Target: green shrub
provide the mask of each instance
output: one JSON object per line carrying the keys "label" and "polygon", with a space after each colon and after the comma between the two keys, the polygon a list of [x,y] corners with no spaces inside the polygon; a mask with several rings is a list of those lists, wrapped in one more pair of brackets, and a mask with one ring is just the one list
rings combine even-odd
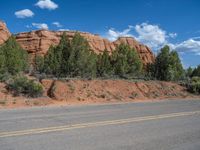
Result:
{"label": "green shrub", "polygon": [[170,51],[170,47],[166,45],[162,48],[161,49],[156,58],[154,63],[147,66],[147,76],[148,74],[150,78],[154,79],[154,78],[159,80],[170,81],[178,81],[183,79],[184,77],[184,71],[183,67],[181,63],[181,61],[177,52],[175,51]]}
{"label": "green shrub", "polygon": [[37,83],[33,80],[31,80],[26,77],[21,75],[17,75],[10,79],[7,83],[7,88],[10,92],[11,90],[15,96],[20,95],[20,94],[25,95],[29,97],[38,97],[42,95],[43,91],[42,85],[38,83]]}
{"label": "green shrub", "polygon": [[7,72],[1,72],[0,70],[0,82],[4,82],[8,80],[8,78],[9,80],[11,76],[12,75]]}
{"label": "green shrub", "polygon": [[186,85],[186,86],[188,90],[189,91],[196,94],[200,94],[200,77],[194,77],[190,80],[192,81],[189,81]]}
{"label": "green shrub", "polygon": [[20,46],[16,41],[15,37],[13,36],[11,36],[0,48],[0,72],[2,73],[6,73],[6,72],[10,74],[14,75],[20,72],[27,71],[29,66],[28,61],[28,55],[27,51],[23,50]]}
{"label": "green shrub", "polygon": [[111,58],[111,62],[114,72],[114,74],[119,76],[122,77],[126,76],[127,75],[137,76],[137,74],[140,74],[142,70],[142,63],[141,59],[140,59],[138,54],[135,49],[131,48],[130,46],[123,43],[118,46],[117,46],[115,51],[112,53]]}

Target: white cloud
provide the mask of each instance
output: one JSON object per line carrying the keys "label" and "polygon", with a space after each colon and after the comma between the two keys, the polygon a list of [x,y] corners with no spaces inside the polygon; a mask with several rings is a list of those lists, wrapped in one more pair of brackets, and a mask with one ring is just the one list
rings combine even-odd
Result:
{"label": "white cloud", "polygon": [[60,29],[57,31],[69,31],[69,29]]}
{"label": "white cloud", "polygon": [[[109,40],[114,41],[118,38],[121,37],[133,37],[140,42],[148,46],[154,50],[155,51],[159,50],[159,49],[165,45],[169,45],[171,49],[175,50],[181,54],[188,53],[193,53],[196,55],[200,55],[200,37],[194,37],[189,39],[182,42],[177,43],[173,43],[169,42],[169,39],[173,39],[177,37],[177,33],[169,33],[161,28],[157,25],[154,25],[146,23],[142,23],[134,26],[130,26],[126,29],[120,32],[112,28],[108,30],[106,36]],[[133,34],[132,30],[136,32],[136,34]]]}
{"label": "white cloud", "polygon": [[177,36],[177,33],[169,33],[169,37],[174,38],[178,37]]}
{"label": "white cloud", "polygon": [[117,31],[113,28],[109,29],[106,36],[110,41],[114,41],[118,39],[120,37],[133,37],[132,33],[131,35],[130,32],[133,28],[133,26],[128,26],[128,28],[120,32],[121,31]]}
{"label": "white cloud", "polygon": [[58,8],[58,4],[57,4],[54,2],[50,0],[39,0],[35,5],[42,9],[46,9],[53,10]]}
{"label": "white cloud", "polygon": [[138,36],[135,38],[139,41],[147,45],[152,48],[156,48],[155,49],[167,43],[167,36],[168,38],[166,31],[162,30],[158,25],[153,25],[145,23],[141,23],[143,24],[137,25],[135,27],[135,31],[137,32]]}
{"label": "white cloud", "polygon": [[45,23],[32,23],[32,26],[36,27],[34,28],[42,29],[46,29],[47,30],[48,29],[48,25]]}
{"label": "white cloud", "polygon": [[62,26],[59,22],[53,22],[52,24],[59,28],[63,27]]}
{"label": "white cloud", "polygon": [[191,38],[192,39],[189,39],[180,43],[176,44],[172,44],[169,46],[173,47],[171,48],[177,50],[178,52],[183,53],[191,52],[197,54],[195,55],[200,55],[200,40],[196,40]]}
{"label": "white cloud", "polygon": [[[168,43],[168,39],[171,38],[175,38],[177,35],[177,33],[170,33],[168,34],[165,30],[161,29],[158,25],[155,25],[144,23],[140,24],[138,24],[134,26],[130,26],[126,29],[122,31],[121,32],[116,30],[112,28],[108,30],[106,37],[111,41],[114,41],[120,37],[133,37],[140,42],[145,44],[152,48],[152,49],[157,50],[164,45]],[[136,35],[132,34],[132,31],[135,31],[136,33]]]}
{"label": "white cloud", "polygon": [[23,9],[25,10],[16,11],[15,14],[17,18],[24,18],[33,17],[34,15],[34,14],[31,10],[27,9]]}
{"label": "white cloud", "polygon": [[32,26],[31,25],[27,25],[24,27],[28,28],[32,28]]}

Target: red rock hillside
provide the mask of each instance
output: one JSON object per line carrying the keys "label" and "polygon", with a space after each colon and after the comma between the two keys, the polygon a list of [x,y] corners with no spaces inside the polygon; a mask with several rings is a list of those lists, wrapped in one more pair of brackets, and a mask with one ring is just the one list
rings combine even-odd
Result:
{"label": "red rock hillside", "polygon": [[6,24],[4,22],[0,21],[0,44],[3,44],[10,36],[11,35],[9,31],[6,26]]}
{"label": "red rock hillside", "polygon": [[[30,54],[34,57],[36,54],[39,55],[45,55],[51,45],[56,45],[59,43],[61,35],[63,34],[63,31],[55,31],[41,30],[37,30],[39,31],[35,31],[20,33],[16,35],[16,39],[19,44]],[[103,38],[98,35],[84,32],[79,32],[83,37],[87,39],[92,50],[93,49],[96,53],[100,53],[102,52],[106,49],[110,52],[114,50],[116,46],[122,43],[124,43],[130,45],[131,47],[136,49],[140,57],[143,61],[144,66],[145,65],[154,61],[154,56],[151,50],[146,46],[138,42],[133,38],[129,37],[122,37],[117,40],[113,42],[111,42],[108,40]],[[1,22],[0,23],[0,44],[1,44],[7,40],[10,35],[5,23]],[[66,34],[71,38],[73,37],[76,32],[74,31],[66,31]]]}

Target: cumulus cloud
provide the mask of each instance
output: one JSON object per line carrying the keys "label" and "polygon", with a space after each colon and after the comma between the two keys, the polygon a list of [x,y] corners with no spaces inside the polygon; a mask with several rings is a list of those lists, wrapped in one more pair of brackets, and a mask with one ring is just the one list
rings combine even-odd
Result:
{"label": "cumulus cloud", "polygon": [[34,5],[37,6],[42,9],[45,9],[54,10],[58,8],[58,4],[57,4],[54,2],[50,0],[40,0]]}
{"label": "cumulus cloud", "polygon": [[138,36],[135,38],[139,41],[151,47],[152,48],[156,48],[161,46],[167,43],[167,32],[163,30],[157,25],[153,25],[145,23],[141,23],[143,24],[137,25],[135,27],[135,31],[137,32]]}
{"label": "cumulus cloud", "polygon": [[32,23],[32,26],[38,29],[46,29],[47,30],[48,29],[48,25],[45,23]]}
{"label": "cumulus cloud", "polygon": [[134,27],[132,26],[128,26],[128,28],[122,31],[121,32],[116,30],[113,28],[109,29],[106,36],[107,36],[107,37],[110,41],[114,41],[118,39],[120,37],[133,37],[132,33],[131,35],[130,32]]}
{"label": "cumulus cloud", "polygon": [[63,27],[62,26],[59,22],[53,22],[52,24],[59,28]]}
{"label": "cumulus cloud", "polygon": [[192,39],[189,39],[180,43],[176,44],[172,44],[169,46],[173,47],[171,48],[177,50],[178,52],[183,53],[191,52],[197,54],[195,55],[200,55],[200,40],[196,40],[191,38]]}
{"label": "cumulus cloud", "polygon": [[[165,30],[161,29],[158,25],[154,25],[146,23],[141,23],[143,24],[138,24],[134,26],[128,26],[128,28],[123,30],[124,31],[118,31],[112,28],[108,30],[107,35],[106,37],[110,40],[113,41],[120,37],[133,37],[140,42],[145,44],[152,48],[157,50],[159,48],[165,44],[169,43],[168,42],[168,38],[174,38],[178,35],[175,33],[170,33],[168,34]],[[137,34],[132,34],[134,33],[131,31],[133,31]]]}
{"label": "cumulus cloud", "polygon": [[157,25],[150,24],[146,23],[141,23],[143,24],[138,24],[134,26],[130,26],[122,31],[116,31],[118,30],[112,28],[108,30],[106,36],[109,40],[113,41],[120,37],[133,37],[140,42],[148,46],[154,50],[155,51],[159,50],[159,49],[165,45],[169,45],[171,49],[178,51],[181,54],[188,53],[193,53],[196,55],[200,55],[200,37],[194,37],[178,43],[172,43],[168,41],[171,39],[173,39],[177,37],[177,33],[170,33],[164,30]]}
{"label": "cumulus cloud", "polygon": [[149,46],[155,50],[157,50],[166,44],[170,46],[170,48],[175,50],[182,54],[187,52],[191,52],[197,54],[195,55],[200,55],[200,37],[194,37],[179,43],[175,43],[175,44],[168,41],[170,37],[171,38],[175,38],[177,37],[177,33],[168,33],[157,25],[152,25],[145,23],[143,23],[143,24],[135,26],[135,29],[138,34],[138,38],[137,36],[136,39],[145,44]]}
{"label": "cumulus cloud", "polygon": [[27,9],[23,9],[25,10],[20,10],[15,12],[15,16],[18,18],[24,18],[33,17],[34,15],[34,14],[31,10]]}

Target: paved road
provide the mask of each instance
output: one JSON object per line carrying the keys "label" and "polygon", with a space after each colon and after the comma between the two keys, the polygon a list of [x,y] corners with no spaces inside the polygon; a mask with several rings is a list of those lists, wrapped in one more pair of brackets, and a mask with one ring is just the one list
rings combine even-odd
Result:
{"label": "paved road", "polygon": [[35,108],[10,110],[0,110],[0,150],[200,150],[200,100],[173,100],[169,101],[142,103],[113,104],[105,105],[79,106]]}

